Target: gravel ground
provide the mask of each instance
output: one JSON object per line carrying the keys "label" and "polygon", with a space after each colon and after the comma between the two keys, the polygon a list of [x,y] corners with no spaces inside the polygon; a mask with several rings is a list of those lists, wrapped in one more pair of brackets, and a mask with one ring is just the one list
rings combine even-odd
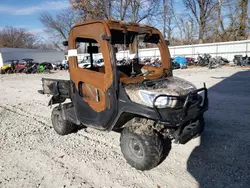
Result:
{"label": "gravel ground", "polygon": [[0,75],[0,187],[51,187],[55,188],[68,187],[100,188],[109,187],[117,188],[122,187],[173,188],[220,187],[249,187],[250,181],[250,83],[250,70],[246,69],[225,67],[210,71],[206,68],[196,68],[174,71],[175,75],[186,79],[192,82],[198,87],[202,87],[204,81],[209,88],[210,110],[205,114],[206,127],[203,135],[199,138],[194,139],[185,145],[179,145],[173,144],[171,152],[165,161],[157,167],[149,171],[142,172],[130,167],[122,156],[119,145],[119,134],[112,132],[108,133],[91,129],[83,130],[67,136],[59,136],[53,131],[50,118],[51,110],[47,105],[49,98],[43,95],[38,94],[37,90],[41,88],[41,77],[68,78],[68,72],[59,72],[48,75],[39,74],[33,75],[18,74],[6,75]]}

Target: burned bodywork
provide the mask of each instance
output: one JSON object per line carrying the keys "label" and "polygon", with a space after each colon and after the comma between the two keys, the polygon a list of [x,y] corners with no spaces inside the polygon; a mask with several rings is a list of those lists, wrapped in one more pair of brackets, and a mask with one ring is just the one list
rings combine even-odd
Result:
{"label": "burned bodywork", "polygon": [[[189,82],[183,79],[176,77],[169,77],[167,78],[149,82],[148,83],[144,82],[144,84],[142,83],[132,84],[126,85],[124,86],[127,94],[132,101],[137,103],[151,107],[153,107],[153,104],[148,103],[142,99],[143,98],[139,96],[144,92],[146,92],[149,94],[154,94],[154,92],[156,96],[161,94],[165,94],[175,96],[185,96],[190,92],[197,90],[195,86]],[[174,97],[170,97],[166,100],[168,100],[168,102],[165,107],[177,108],[183,105],[183,101],[181,101]]]}

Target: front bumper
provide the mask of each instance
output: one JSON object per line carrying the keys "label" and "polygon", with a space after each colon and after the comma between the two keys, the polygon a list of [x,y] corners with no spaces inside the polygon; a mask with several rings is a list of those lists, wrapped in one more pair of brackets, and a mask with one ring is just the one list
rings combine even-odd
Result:
{"label": "front bumper", "polygon": [[[157,96],[153,101],[153,107],[158,117],[158,121],[167,126],[176,127],[180,126],[179,125],[189,121],[201,115],[206,111],[208,110],[208,98],[207,89],[204,83],[204,87],[193,91],[189,92],[185,98],[184,104],[183,104],[182,108],[174,109],[166,109],[168,108],[161,109],[157,108],[155,104],[157,98],[162,97],[168,97],[175,98],[178,100],[183,100],[183,97],[163,94]],[[197,97],[196,102],[193,102],[193,97]],[[203,92],[203,97],[202,97],[198,94],[200,93]]]}
{"label": "front bumper", "polygon": [[[175,140],[175,141],[179,143],[184,144],[190,140],[196,135],[200,134],[203,130],[204,126],[203,115],[204,112],[208,110],[208,109],[209,104],[208,99],[207,89],[204,83],[204,87],[193,91],[188,94],[185,99],[184,104],[181,109],[160,109],[155,106],[155,102],[159,96],[160,97],[165,96],[165,97],[180,98],[180,96],[160,95],[155,98],[153,102],[155,111],[157,114],[159,118],[158,123],[162,124],[167,128],[176,130],[175,131],[173,136]],[[193,97],[197,97],[195,102],[193,102]],[[203,93],[203,97],[198,93],[204,92]]]}

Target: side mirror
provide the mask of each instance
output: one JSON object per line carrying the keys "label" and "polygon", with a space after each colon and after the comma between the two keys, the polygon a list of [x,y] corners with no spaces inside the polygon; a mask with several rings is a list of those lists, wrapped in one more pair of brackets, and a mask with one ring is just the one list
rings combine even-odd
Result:
{"label": "side mirror", "polygon": [[68,41],[63,41],[63,46],[68,46]]}
{"label": "side mirror", "polygon": [[165,40],[166,45],[170,45],[170,44],[169,40]]}

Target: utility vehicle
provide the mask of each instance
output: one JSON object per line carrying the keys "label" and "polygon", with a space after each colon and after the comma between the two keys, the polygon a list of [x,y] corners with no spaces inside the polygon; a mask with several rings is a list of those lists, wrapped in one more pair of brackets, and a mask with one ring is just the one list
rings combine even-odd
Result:
{"label": "utility vehicle", "polygon": [[26,68],[26,64],[24,64],[24,63],[19,61],[15,66],[15,73],[20,73],[24,72],[25,68]]}
{"label": "utility vehicle", "polygon": [[7,62],[6,60],[1,68],[1,74],[2,74],[9,73],[7,74],[11,73],[14,73],[15,71],[15,67],[18,63],[20,61],[16,60],[7,60]]}
{"label": "utility vehicle", "polygon": [[61,61],[60,61],[56,63],[55,62],[56,69],[63,70],[68,70],[68,61],[67,60],[63,60]]}
{"label": "utility vehicle", "polygon": [[[168,45],[159,31],[155,28],[148,26],[120,22],[118,21],[97,20],[95,21],[88,21],[73,27],[70,33],[68,41],[63,42],[68,46],[69,70],[70,80],[63,80],[43,78],[42,83],[43,89],[39,93],[53,95],[48,105],[59,104],[52,111],[52,123],[55,130],[58,134],[63,135],[75,132],[80,127],[92,127],[100,130],[111,131],[115,131],[121,133],[120,142],[121,150],[125,158],[129,164],[139,170],[149,170],[160,164],[166,157],[171,148],[172,141],[177,143],[184,144],[196,136],[200,135],[204,127],[203,114],[208,108],[207,90],[205,86],[199,89],[187,81],[173,76]],[[144,48],[147,46],[159,48],[158,54],[161,60],[161,67],[156,67],[145,65],[140,63],[140,53],[139,48]],[[128,50],[133,60],[130,64],[122,65],[117,66],[116,54],[119,49],[124,50],[121,52],[125,57]],[[83,52],[89,54],[91,66],[88,68],[80,68],[78,65],[78,55]],[[100,52],[104,60],[104,67],[93,67],[93,55]]]}

